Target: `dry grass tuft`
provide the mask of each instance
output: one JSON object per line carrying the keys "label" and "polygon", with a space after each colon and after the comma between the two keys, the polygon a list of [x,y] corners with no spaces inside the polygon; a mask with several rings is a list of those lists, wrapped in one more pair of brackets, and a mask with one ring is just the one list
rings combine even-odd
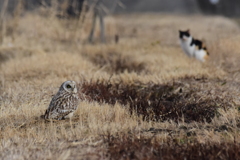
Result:
{"label": "dry grass tuft", "polygon": [[28,57],[35,53],[37,51],[30,50],[25,48],[19,47],[10,47],[12,48],[6,47],[1,47],[0,50],[0,62],[2,63],[8,60],[15,58],[19,58]]}
{"label": "dry grass tuft", "polygon": [[107,52],[109,53],[102,54],[102,53],[84,55],[88,57],[89,57],[90,61],[101,68],[102,68],[111,74],[117,74],[122,73],[126,71],[130,73],[133,72],[139,73],[144,72],[146,73],[147,71],[145,66],[147,65],[143,62],[139,62],[135,61],[133,57],[125,55],[120,54],[116,52]]}

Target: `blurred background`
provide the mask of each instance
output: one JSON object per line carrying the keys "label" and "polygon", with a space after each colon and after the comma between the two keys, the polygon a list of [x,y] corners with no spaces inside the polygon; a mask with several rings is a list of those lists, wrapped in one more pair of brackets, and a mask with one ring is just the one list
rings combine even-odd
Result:
{"label": "blurred background", "polygon": [[[122,0],[122,1],[127,7],[125,11],[130,12],[138,11],[139,12],[144,12],[148,11],[172,13],[195,13],[214,14],[218,14],[228,16],[238,16],[240,12],[240,1],[236,0],[177,0],[173,1],[165,0],[147,0],[149,1],[143,0],[135,0],[131,2],[128,2],[128,0]],[[123,9],[118,11],[123,12]]]}
{"label": "blurred background", "polygon": [[[36,30],[41,31],[43,28],[47,28],[50,33],[48,35],[58,36],[56,39],[64,41],[68,41],[73,39],[76,43],[81,42],[85,43],[86,42],[93,43],[97,41],[103,43],[109,42],[109,36],[112,42],[115,38],[115,43],[118,43],[119,37],[131,37],[142,36],[140,31],[141,27],[137,23],[135,27],[132,22],[137,19],[142,20],[141,24],[147,23],[147,20],[153,18],[152,15],[172,15],[184,17],[191,21],[186,23],[182,21],[177,24],[171,26],[171,32],[168,27],[169,34],[181,28],[191,28],[192,21],[186,16],[205,16],[205,21],[207,17],[218,15],[233,20],[239,24],[240,21],[238,17],[240,14],[240,0],[178,0],[174,1],[164,0],[135,0],[131,1],[127,0],[70,0],[66,1],[62,0],[0,0],[0,44],[11,44],[15,41],[16,33],[20,33],[27,28],[35,28],[34,35]],[[198,21],[197,26],[202,23],[206,26],[206,22],[201,22],[193,17],[193,19]],[[159,31],[159,26],[153,26],[155,33]],[[33,25],[33,23],[38,24],[37,26],[23,26],[27,23]],[[172,23],[179,21],[179,18],[172,18]],[[139,17],[129,18],[134,15],[143,15]],[[40,22],[44,22],[43,27],[39,27]],[[211,30],[210,21],[207,30]],[[198,36],[208,38],[205,34]],[[149,15],[152,18],[141,17]],[[167,29],[165,25],[162,29],[162,31]],[[54,32],[50,32],[50,28],[53,28]],[[130,33],[125,33],[127,27],[129,32]],[[158,23],[159,18],[155,17]],[[202,33],[204,33],[203,30],[198,30]],[[216,17],[212,19],[216,22]],[[10,41],[6,39],[10,36]],[[162,17],[162,20],[168,17]],[[66,20],[70,20],[72,22],[67,22]],[[124,16],[124,20],[120,21]],[[146,31],[143,26],[144,33]],[[36,17],[40,18],[38,21]],[[131,23],[127,23],[128,20]],[[151,22],[147,24],[153,24]],[[20,28],[22,22],[22,28]],[[172,39],[168,41],[174,41]],[[127,26],[122,26],[124,24]]]}
{"label": "blurred background", "polygon": [[[117,13],[134,12],[154,12],[177,13],[185,13],[190,14],[194,13],[215,14],[233,17],[240,16],[240,0],[177,0],[173,1],[165,0],[131,0],[133,1],[125,0],[118,1],[116,0],[102,0],[106,8],[111,8],[111,12]],[[52,1],[46,0],[23,0],[25,9],[32,10],[37,8],[43,5],[51,5]],[[60,4],[67,3],[72,7],[67,7],[68,12],[71,13],[76,12],[76,9],[80,10],[84,0],[71,0],[67,1],[61,0],[57,0]],[[8,11],[12,12],[17,5],[19,0],[9,0]],[[3,6],[4,0],[0,0],[0,5]],[[86,0],[93,3],[93,0]]]}

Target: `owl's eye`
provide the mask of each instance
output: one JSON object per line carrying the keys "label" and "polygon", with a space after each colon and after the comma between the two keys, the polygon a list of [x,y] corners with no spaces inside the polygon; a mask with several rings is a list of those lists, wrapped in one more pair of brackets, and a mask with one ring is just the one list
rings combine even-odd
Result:
{"label": "owl's eye", "polygon": [[65,86],[68,88],[71,88],[71,86],[69,85]]}

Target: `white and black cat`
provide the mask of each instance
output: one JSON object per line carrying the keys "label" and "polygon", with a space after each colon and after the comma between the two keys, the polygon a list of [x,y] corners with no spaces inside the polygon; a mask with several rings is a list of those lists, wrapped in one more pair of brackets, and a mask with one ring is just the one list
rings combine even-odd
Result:
{"label": "white and black cat", "polygon": [[193,36],[192,38],[189,31],[190,30],[184,31],[180,31],[179,29],[179,36],[182,49],[183,49],[187,56],[192,57],[194,57],[195,46],[193,42],[194,42]]}
{"label": "white and black cat", "polygon": [[204,45],[202,41],[195,39],[190,35],[190,31],[189,30],[185,31],[180,31],[179,29],[179,35],[181,46],[187,56],[192,57],[194,57],[199,60],[203,62],[208,58],[209,54],[206,47]]}

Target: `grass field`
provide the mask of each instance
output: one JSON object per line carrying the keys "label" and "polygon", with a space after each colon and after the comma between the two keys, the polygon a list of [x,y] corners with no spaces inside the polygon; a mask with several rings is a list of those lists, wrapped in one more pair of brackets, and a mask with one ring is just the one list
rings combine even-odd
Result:
{"label": "grass field", "polygon": [[[195,15],[190,16],[180,15],[139,14],[110,16],[105,18],[107,44],[99,44],[99,32],[97,28],[95,43],[91,44],[86,43],[90,29],[91,19],[89,14],[84,24],[79,26],[75,20],[57,19],[55,16],[35,13],[27,13],[17,19],[7,19],[4,40],[0,50],[0,159],[152,159],[240,159],[240,117],[239,113],[240,101],[239,96],[240,72],[240,28],[236,22],[227,18]],[[71,122],[67,120],[56,122],[47,122],[40,118],[47,108],[53,95],[57,92],[61,84],[67,80],[75,80],[79,85],[79,90],[85,94]],[[205,64],[185,56],[179,45],[178,36],[178,29],[190,29],[193,36],[205,40],[211,56]],[[118,44],[114,43],[114,34],[119,34],[120,39]]]}

